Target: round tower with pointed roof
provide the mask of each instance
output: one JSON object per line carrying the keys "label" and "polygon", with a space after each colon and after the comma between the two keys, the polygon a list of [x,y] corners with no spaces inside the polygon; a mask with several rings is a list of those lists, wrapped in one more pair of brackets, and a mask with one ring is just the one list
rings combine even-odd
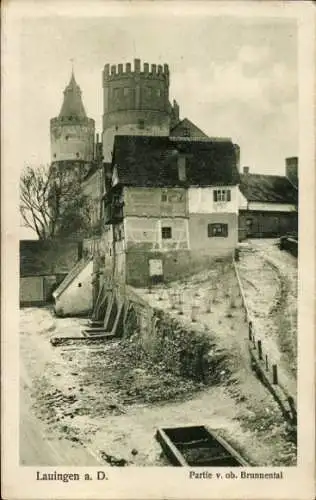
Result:
{"label": "round tower with pointed roof", "polygon": [[78,161],[89,162],[93,160],[94,150],[95,123],[93,119],[87,117],[82,100],[82,93],[80,88],[75,79],[73,69],[70,80],[64,91],[64,97],[62,106],[58,117],[52,118],[50,122],[51,152],[51,162],[70,161]]}

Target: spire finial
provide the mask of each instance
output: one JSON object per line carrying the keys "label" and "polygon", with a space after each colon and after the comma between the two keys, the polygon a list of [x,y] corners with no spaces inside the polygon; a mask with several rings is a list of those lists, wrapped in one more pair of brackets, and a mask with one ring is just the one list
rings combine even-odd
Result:
{"label": "spire finial", "polygon": [[70,59],[71,65],[71,72],[73,76],[74,74],[74,58],[72,58]]}

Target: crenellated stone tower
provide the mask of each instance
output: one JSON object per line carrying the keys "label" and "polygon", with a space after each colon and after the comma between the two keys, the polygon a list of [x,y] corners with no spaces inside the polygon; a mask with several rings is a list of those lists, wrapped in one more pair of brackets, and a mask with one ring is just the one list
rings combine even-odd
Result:
{"label": "crenellated stone tower", "polygon": [[142,68],[140,59],[135,59],[133,70],[130,63],[127,63],[124,69],[123,64],[113,65],[106,64],[103,73],[104,106],[103,121],[103,153],[105,162],[111,162],[114,139],[115,135],[154,135],[165,136],[169,135],[172,108],[169,102],[169,69],[168,64],[160,65],[144,63]]}
{"label": "crenellated stone tower", "polygon": [[64,91],[64,97],[63,102],[59,116],[51,119],[50,124],[51,152],[51,159],[52,163],[65,161],[79,162],[85,164],[91,162],[94,158],[94,147],[95,123],[93,119],[87,117],[82,100],[82,92],[75,79],[73,70],[70,80]]}

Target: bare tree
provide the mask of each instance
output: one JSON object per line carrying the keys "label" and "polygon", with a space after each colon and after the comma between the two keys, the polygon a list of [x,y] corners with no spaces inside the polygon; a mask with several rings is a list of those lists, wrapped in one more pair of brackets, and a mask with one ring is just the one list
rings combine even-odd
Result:
{"label": "bare tree", "polygon": [[20,212],[26,227],[33,229],[41,240],[61,236],[68,236],[71,234],[89,230],[90,221],[87,197],[83,195],[81,188],[81,180],[80,171],[64,165],[61,167],[54,165],[35,167],[27,166],[22,173],[20,181]]}

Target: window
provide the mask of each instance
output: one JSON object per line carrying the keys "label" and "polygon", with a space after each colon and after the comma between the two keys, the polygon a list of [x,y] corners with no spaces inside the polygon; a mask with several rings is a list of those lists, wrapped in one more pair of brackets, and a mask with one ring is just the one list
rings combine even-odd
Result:
{"label": "window", "polygon": [[162,237],[162,239],[171,239],[172,237],[172,231],[171,227],[162,227],[161,231]]}
{"label": "window", "polygon": [[128,87],[124,87],[123,92],[124,97],[128,96],[129,94],[129,88]]}
{"label": "window", "polygon": [[190,137],[190,132],[189,128],[183,128],[183,136],[186,137]]}
{"label": "window", "polygon": [[161,201],[163,202],[167,202],[168,200],[167,194],[166,193],[162,193],[161,196]]}
{"label": "window", "polygon": [[138,127],[139,129],[143,129],[145,128],[145,124],[144,120],[138,120]]}
{"label": "window", "polygon": [[77,159],[78,158],[79,158],[80,155],[78,151],[76,154]]}
{"label": "window", "polygon": [[230,189],[217,189],[213,191],[213,196],[214,202],[227,202],[231,201],[231,193]]}
{"label": "window", "polygon": [[65,138],[67,141],[69,139],[69,135],[66,135]]}
{"label": "window", "polygon": [[161,95],[161,89],[156,89],[156,93],[157,97],[160,97]]}
{"label": "window", "polygon": [[210,223],[212,224],[208,224],[208,237],[227,237],[228,235],[228,224],[216,223]]}

